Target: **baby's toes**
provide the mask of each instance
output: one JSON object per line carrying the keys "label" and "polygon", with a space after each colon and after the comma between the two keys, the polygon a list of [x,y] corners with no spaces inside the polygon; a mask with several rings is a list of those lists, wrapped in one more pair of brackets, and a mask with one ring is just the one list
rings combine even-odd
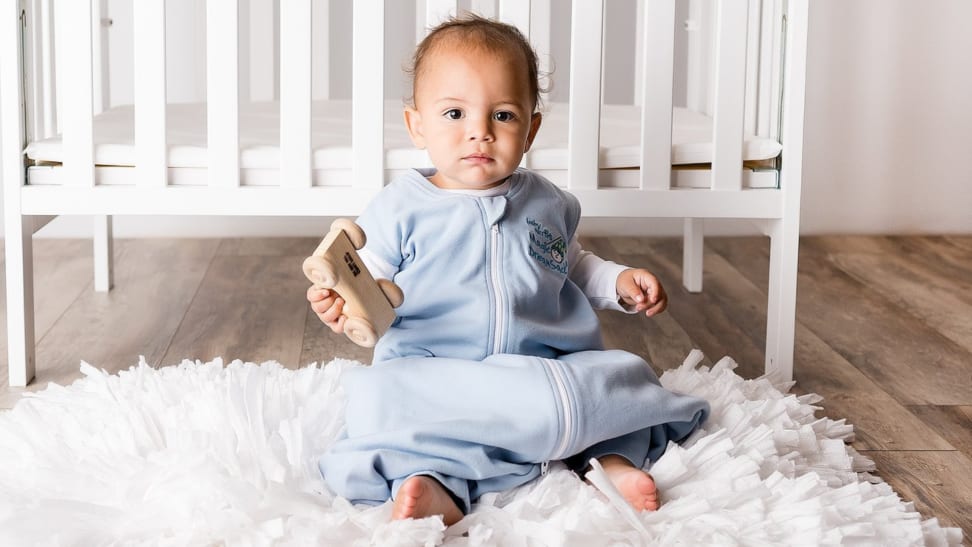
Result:
{"label": "baby's toes", "polygon": [[642,500],[644,509],[647,510],[653,511],[658,509],[659,505],[657,489],[652,477],[648,474],[643,472],[642,477],[638,478],[637,488]]}
{"label": "baby's toes", "polygon": [[651,495],[653,496],[646,497],[644,504],[644,509],[648,511],[653,511],[657,510],[660,506],[656,495]]}

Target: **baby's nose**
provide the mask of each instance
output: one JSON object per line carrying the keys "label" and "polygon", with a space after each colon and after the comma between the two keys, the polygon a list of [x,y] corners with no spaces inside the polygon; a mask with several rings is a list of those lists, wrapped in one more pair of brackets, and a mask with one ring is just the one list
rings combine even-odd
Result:
{"label": "baby's nose", "polygon": [[490,142],[493,140],[493,135],[491,123],[487,120],[470,120],[467,129],[468,140],[473,141],[478,141],[480,140]]}

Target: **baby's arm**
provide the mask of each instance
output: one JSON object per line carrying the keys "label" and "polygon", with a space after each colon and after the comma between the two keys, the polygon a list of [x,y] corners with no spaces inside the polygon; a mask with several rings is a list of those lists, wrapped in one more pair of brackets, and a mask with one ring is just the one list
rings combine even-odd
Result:
{"label": "baby's arm", "polygon": [[597,309],[611,309],[633,313],[645,312],[648,317],[662,312],[667,306],[667,296],[661,284],[655,276],[646,270],[631,268],[605,260],[590,252],[583,249],[575,237],[570,243],[568,250],[569,276],[584,292]]}

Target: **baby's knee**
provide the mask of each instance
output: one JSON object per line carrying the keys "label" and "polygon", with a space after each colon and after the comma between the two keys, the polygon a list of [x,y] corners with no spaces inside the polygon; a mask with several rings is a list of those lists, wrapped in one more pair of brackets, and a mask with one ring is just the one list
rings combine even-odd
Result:
{"label": "baby's knee", "polygon": [[395,387],[395,380],[379,369],[361,368],[345,372],[342,383],[347,401],[346,411],[347,421],[347,429],[349,436],[358,436],[395,427],[395,418],[401,406],[397,400],[400,394]]}

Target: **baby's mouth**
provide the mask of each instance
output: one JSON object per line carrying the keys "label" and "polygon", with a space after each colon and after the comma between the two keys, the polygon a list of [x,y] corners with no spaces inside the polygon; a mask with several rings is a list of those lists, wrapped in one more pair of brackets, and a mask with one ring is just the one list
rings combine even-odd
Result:
{"label": "baby's mouth", "polygon": [[463,160],[475,163],[487,163],[493,161],[491,157],[485,154],[470,154],[472,155],[464,156]]}

